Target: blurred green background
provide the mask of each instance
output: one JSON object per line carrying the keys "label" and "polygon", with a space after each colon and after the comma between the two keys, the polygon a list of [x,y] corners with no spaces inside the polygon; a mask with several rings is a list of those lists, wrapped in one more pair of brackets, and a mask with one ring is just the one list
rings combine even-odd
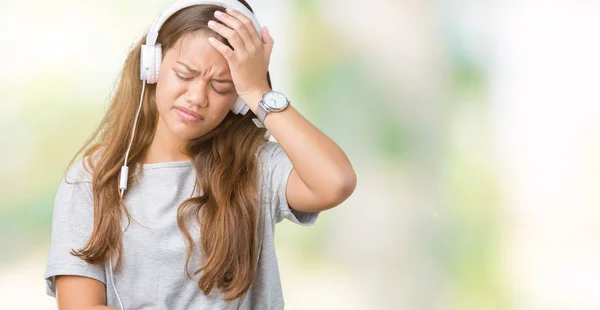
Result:
{"label": "blurred green background", "polygon": [[[276,239],[287,309],[599,309],[600,299],[596,289],[600,283],[600,210],[600,162],[600,77],[599,2],[575,2],[433,1],[250,0],[260,21],[269,28],[276,42],[270,67],[275,88],[288,94],[296,108],[346,150],[359,176],[355,194],[340,207],[322,213],[315,226],[307,229],[287,223],[279,224]],[[55,300],[45,295],[44,268],[49,243],[54,195],[69,160],[99,122],[130,45],[146,31],[156,15],[169,1],[104,1],[97,3],[67,0],[0,3],[0,28],[5,45],[0,50],[4,63],[0,72],[0,139],[2,164],[0,178],[0,308],[55,309]]]}

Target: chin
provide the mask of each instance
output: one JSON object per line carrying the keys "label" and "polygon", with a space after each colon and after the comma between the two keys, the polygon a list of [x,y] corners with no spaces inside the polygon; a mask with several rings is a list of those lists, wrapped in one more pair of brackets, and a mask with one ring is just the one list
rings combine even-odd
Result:
{"label": "chin", "polygon": [[186,141],[190,141],[201,137],[205,135],[207,133],[203,132],[194,132],[187,131],[183,132],[177,132],[174,134],[182,140]]}
{"label": "chin", "polygon": [[180,139],[181,140],[187,141],[191,140],[196,139],[206,134],[205,130],[201,128],[190,128],[191,126],[178,123],[179,124],[174,124],[169,128],[173,135]]}

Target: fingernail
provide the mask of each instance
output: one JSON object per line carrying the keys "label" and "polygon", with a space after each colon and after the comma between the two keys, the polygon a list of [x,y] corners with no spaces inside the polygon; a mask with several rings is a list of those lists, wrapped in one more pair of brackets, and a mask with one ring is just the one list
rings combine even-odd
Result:
{"label": "fingernail", "polygon": [[220,17],[224,14],[220,11],[215,11],[214,14],[216,17]]}
{"label": "fingernail", "polygon": [[230,13],[234,12],[234,10],[230,8],[227,8],[226,11]]}
{"label": "fingernail", "polygon": [[216,24],[216,22],[212,20],[211,19],[208,23],[209,28],[210,27],[214,27]]}

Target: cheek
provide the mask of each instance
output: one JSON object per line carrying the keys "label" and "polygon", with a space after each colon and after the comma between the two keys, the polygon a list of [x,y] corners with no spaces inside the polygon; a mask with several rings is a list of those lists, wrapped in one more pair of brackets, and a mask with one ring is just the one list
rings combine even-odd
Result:
{"label": "cheek", "polygon": [[232,107],[237,95],[233,95],[223,96],[216,94],[209,98],[211,109],[211,114],[212,118],[221,121],[228,114]]}
{"label": "cheek", "polygon": [[163,75],[161,75],[156,86],[156,94],[157,108],[160,110],[170,108],[175,101],[181,91],[181,87],[177,81],[173,81],[170,77],[166,77]]}

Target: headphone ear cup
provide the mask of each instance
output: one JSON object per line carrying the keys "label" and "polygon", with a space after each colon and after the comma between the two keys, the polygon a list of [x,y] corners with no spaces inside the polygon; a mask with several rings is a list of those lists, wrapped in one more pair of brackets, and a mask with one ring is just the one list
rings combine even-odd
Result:
{"label": "headphone ear cup", "polygon": [[155,47],[154,60],[154,70],[153,75],[154,73],[153,80],[153,84],[158,82],[159,74],[161,65],[162,57],[162,48],[161,44],[157,44]]}
{"label": "headphone ear cup", "polygon": [[160,44],[158,44],[155,46],[149,46],[144,44],[141,48],[140,67],[140,74],[141,80],[145,81],[149,84],[155,84],[158,80],[159,73],[162,57],[162,48]]}
{"label": "headphone ear cup", "polygon": [[147,44],[146,46],[144,43],[141,47],[140,56],[140,77],[142,81],[146,81],[147,82],[149,80],[148,75],[148,73],[150,69],[148,64],[147,63],[147,59],[149,55],[148,48]]}
{"label": "headphone ear cup", "polygon": [[238,96],[235,101],[231,109],[231,111],[235,114],[240,114],[245,115],[249,110],[249,106],[247,106],[243,100]]}

